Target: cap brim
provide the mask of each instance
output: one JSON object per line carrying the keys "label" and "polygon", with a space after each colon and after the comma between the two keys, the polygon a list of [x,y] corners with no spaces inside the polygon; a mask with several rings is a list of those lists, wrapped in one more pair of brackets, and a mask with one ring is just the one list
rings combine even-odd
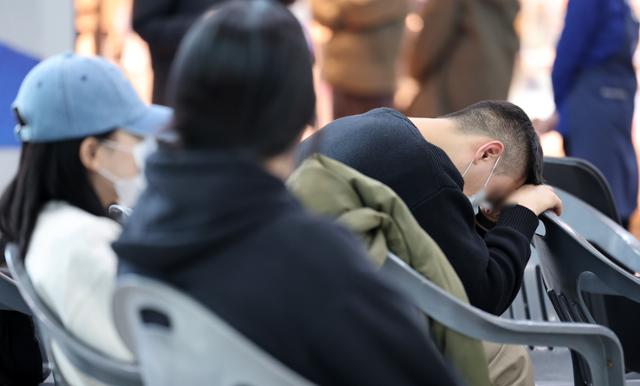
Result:
{"label": "cap brim", "polygon": [[132,134],[140,136],[156,136],[169,125],[173,115],[173,110],[169,107],[158,105],[150,105],[145,113],[135,120],[124,125],[121,129]]}

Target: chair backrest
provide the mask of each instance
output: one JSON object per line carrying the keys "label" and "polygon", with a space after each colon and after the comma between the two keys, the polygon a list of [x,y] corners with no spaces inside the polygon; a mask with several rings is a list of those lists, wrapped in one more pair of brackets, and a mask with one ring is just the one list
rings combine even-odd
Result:
{"label": "chair backrest", "polygon": [[534,243],[542,266],[545,280],[549,293],[560,318],[565,321],[584,322],[594,322],[583,299],[582,292],[597,294],[622,296],[640,304],[640,279],[631,274],[610,260],[557,216],[550,213],[545,213],[542,218],[546,231],[544,236],[535,235]]}
{"label": "chair backrest", "polygon": [[640,241],[620,225],[576,196],[561,189],[556,189],[556,192],[563,202],[563,212],[560,218],[575,231],[586,239],[598,249],[605,252],[608,257],[632,273],[640,272]]}
{"label": "chair backrest", "polygon": [[517,321],[500,318],[463,303],[429,281],[395,256],[389,254],[381,269],[381,274],[406,296],[417,308],[446,327],[464,335],[477,339],[500,343],[539,346],[558,346],[567,347],[579,353],[588,364],[593,385],[598,386],[604,385],[619,386],[624,385],[623,364],[623,356],[619,341],[613,332],[606,327],[581,323],[561,323],[526,321]]}
{"label": "chair backrest", "polygon": [[18,311],[24,314],[31,315],[31,311],[21,295],[13,278],[3,272],[0,272],[0,310]]}
{"label": "chair backrest", "polygon": [[114,314],[117,329],[129,347],[139,360],[145,384],[156,386],[183,385],[187,386],[204,385],[233,386],[247,385],[258,386],[277,386],[309,385],[311,384],[283,365],[246,338],[204,306],[177,290],[154,280],[133,275],[124,275],[120,281],[114,297]]}
{"label": "chair backrest", "polygon": [[68,331],[57,316],[39,296],[26,271],[23,259],[16,245],[8,244],[5,253],[6,260],[20,292],[31,310],[38,324],[41,337],[49,352],[53,341],[73,366],[81,372],[99,381],[110,385],[127,386],[142,386],[141,378],[136,365],[124,362],[111,358],[87,345]]}
{"label": "chair backrest", "polygon": [[[617,223],[571,194],[556,188],[556,192],[563,201],[564,209],[561,218],[573,229],[587,240],[606,257],[631,274],[637,277],[640,275],[640,241]],[[592,315],[598,323],[608,326],[617,334],[623,345],[627,370],[640,371],[640,349],[637,343],[640,338],[640,331],[636,328],[640,320],[640,305],[625,298],[615,296],[597,295],[587,295],[586,299]]]}
{"label": "chair backrest", "polygon": [[[596,323],[598,308],[589,307],[585,300],[593,295],[615,295],[624,297],[636,303],[640,303],[640,280],[622,268],[605,256],[584,238],[579,235],[562,220],[554,214],[545,213],[542,218],[546,229],[545,236],[535,236],[534,242],[542,267],[549,296],[560,319],[564,321]],[[579,382],[588,382],[589,377],[584,365],[579,358],[574,357],[574,378]]]}
{"label": "chair backrest", "polygon": [[561,189],[578,197],[617,223],[621,223],[618,211],[610,188],[605,178],[599,170],[593,165],[585,160],[569,157],[558,158],[552,157],[544,157],[544,179],[548,184]]}

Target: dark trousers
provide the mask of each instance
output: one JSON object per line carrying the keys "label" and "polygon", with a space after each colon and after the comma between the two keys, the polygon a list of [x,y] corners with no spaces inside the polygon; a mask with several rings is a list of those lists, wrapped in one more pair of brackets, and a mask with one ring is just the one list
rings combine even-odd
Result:
{"label": "dark trousers", "polygon": [[0,311],[0,386],[35,386],[40,384],[43,378],[42,357],[39,344],[36,338],[34,326],[31,317],[14,311]]}

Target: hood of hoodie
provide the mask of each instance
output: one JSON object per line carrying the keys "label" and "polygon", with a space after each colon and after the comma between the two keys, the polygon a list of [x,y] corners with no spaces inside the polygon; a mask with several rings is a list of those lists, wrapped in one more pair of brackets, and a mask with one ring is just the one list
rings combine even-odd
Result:
{"label": "hood of hoodie", "polygon": [[125,227],[121,237],[112,245],[118,256],[127,263],[160,273],[164,271],[179,269],[193,260],[211,256],[232,244],[240,242],[252,233],[274,221],[278,216],[300,206],[286,189],[283,182],[268,173],[252,157],[219,152],[207,152],[162,150],[151,156],[147,161],[145,172],[148,184]]}

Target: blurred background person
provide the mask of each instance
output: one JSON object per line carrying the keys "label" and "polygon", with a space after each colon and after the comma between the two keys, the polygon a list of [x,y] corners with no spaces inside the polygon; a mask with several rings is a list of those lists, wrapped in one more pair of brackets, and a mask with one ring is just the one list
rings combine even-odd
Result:
{"label": "blurred background person", "polygon": [[638,166],[632,139],[632,124],[637,83],[633,61],[638,39],[638,23],[626,0],[571,0],[568,4],[564,28],[557,46],[557,52],[552,73],[553,90],[557,112],[548,120],[535,122],[539,133],[557,129],[563,136],[566,155],[585,159],[592,163],[603,173],[611,187],[623,224],[628,227],[630,217],[637,207],[638,191]]}
{"label": "blurred background person", "polygon": [[322,75],[332,88],[334,118],[363,113],[377,107],[392,106],[396,83],[397,61],[404,29],[404,20],[408,10],[408,0],[310,0],[311,11],[315,20],[331,32],[323,48]]}
{"label": "blurred background person", "polygon": [[214,4],[221,3],[225,0],[134,0],[132,21],[134,30],[148,43],[154,75],[152,99],[154,103],[165,103],[166,85],[172,63],[179,44],[186,32],[200,15]]}
{"label": "blurred background person", "polygon": [[513,24],[519,9],[519,0],[428,0],[420,12],[423,22],[423,27],[410,50],[408,65],[409,74],[419,83],[419,91],[406,111],[409,116],[433,117],[440,116],[457,111],[482,100],[502,100],[507,99],[519,46],[519,41]]}
{"label": "blurred background person", "polygon": [[[154,103],[166,103],[166,87],[172,62],[183,36],[200,15],[212,6],[224,2],[224,0],[134,0],[132,21],[134,29],[148,44],[154,73],[153,90],[152,99]],[[279,0],[279,2],[288,5],[296,0]]]}

